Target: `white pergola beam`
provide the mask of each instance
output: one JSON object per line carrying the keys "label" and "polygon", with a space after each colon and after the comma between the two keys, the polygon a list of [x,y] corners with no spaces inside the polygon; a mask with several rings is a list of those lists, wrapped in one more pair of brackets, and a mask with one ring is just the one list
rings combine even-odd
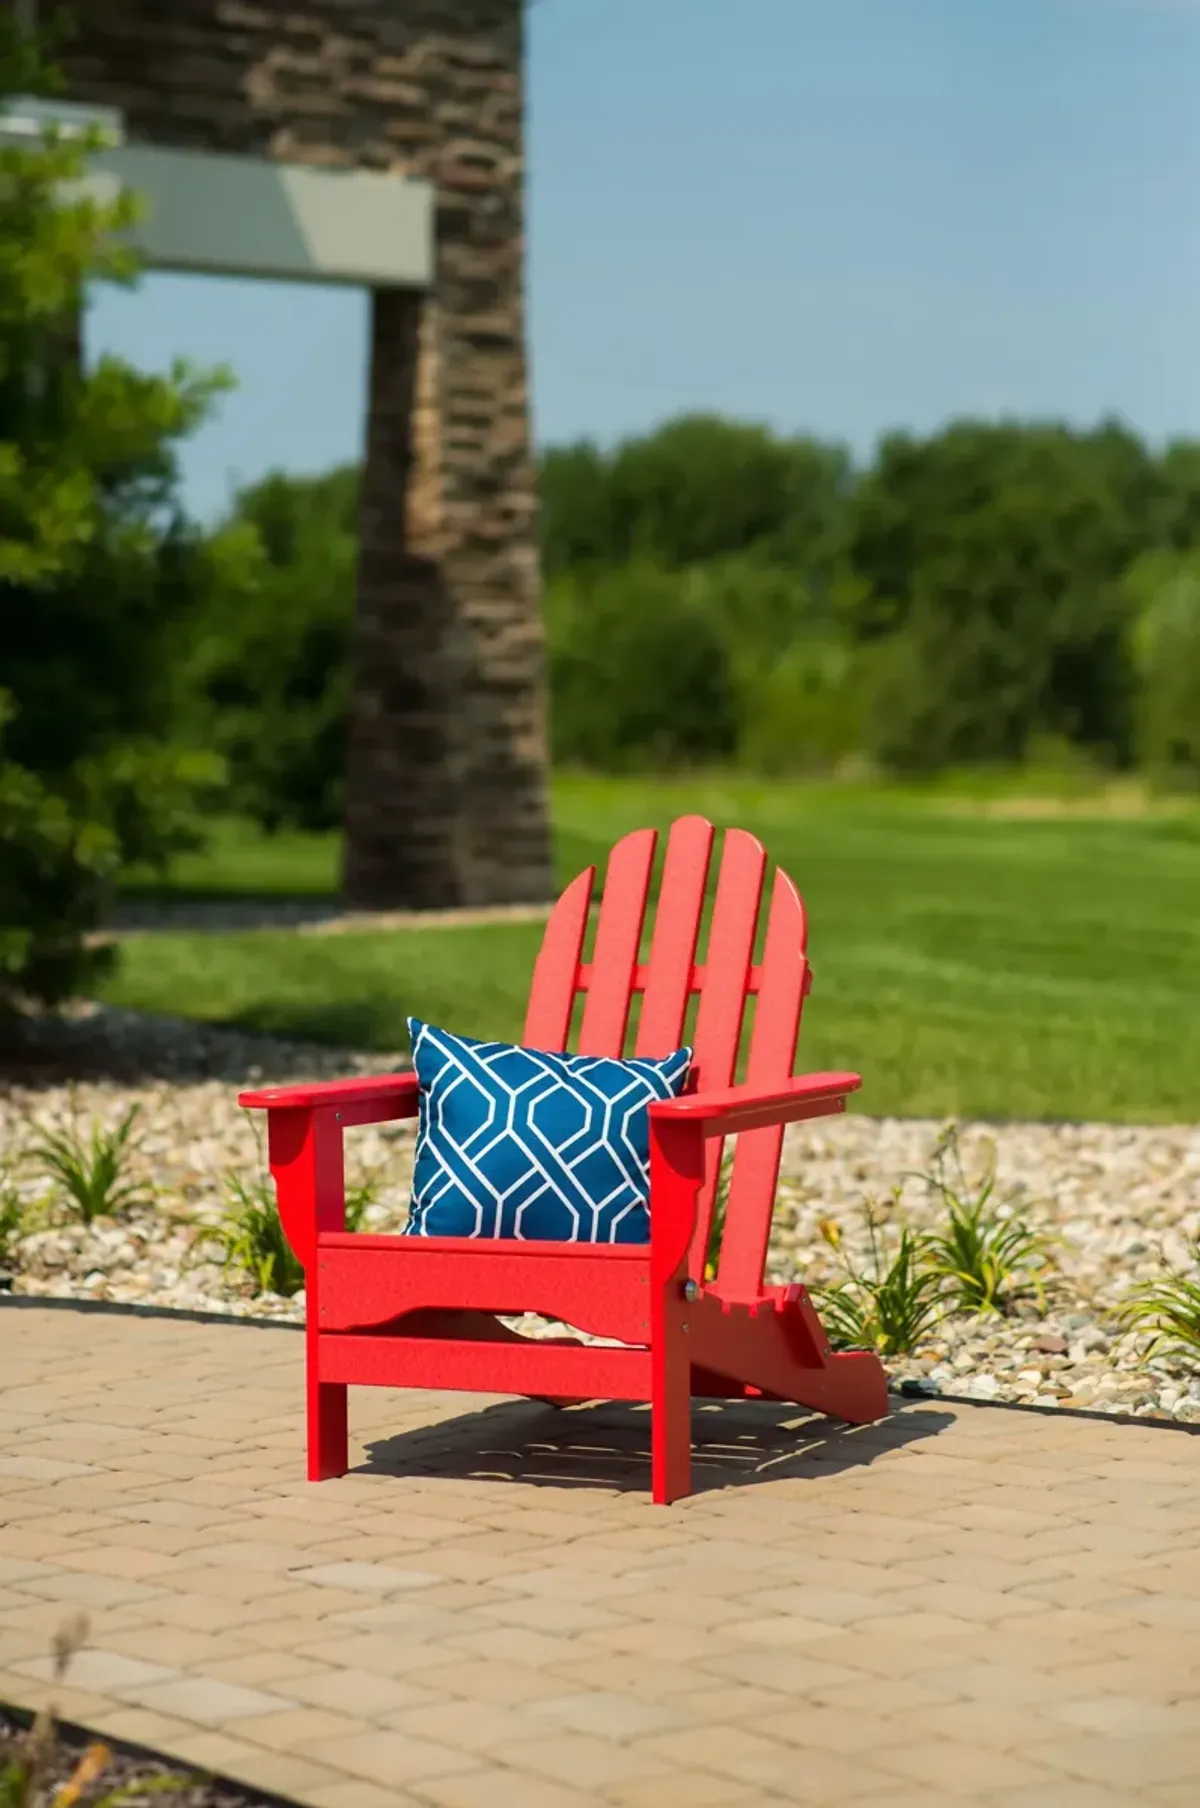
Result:
{"label": "white pergola beam", "polygon": [[434,262],[433,195],[431,185],[384,173],[311,167],[247,157],[127,144],[96,153],[88,186],[98,197],[111,198],[125,188],[141,198],[142,216],[132,238],[147,264],[156,269],[374,287],[426,287],[432,282]]}

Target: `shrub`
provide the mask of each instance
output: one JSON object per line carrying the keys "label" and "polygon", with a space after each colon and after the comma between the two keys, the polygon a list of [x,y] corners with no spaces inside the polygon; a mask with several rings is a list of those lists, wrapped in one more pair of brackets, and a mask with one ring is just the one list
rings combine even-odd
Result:
{"label": "shrub", "polygon": [[863,660],[843,631],[841,597],[847,579],[844,573],[826,591],[815,590],[795,569],[760,558],[723,559],[688,571],[685,581],[689,595],[710,620],[721,639],[737,697],[737,757],[740,765],[759,774],[781,774],[830,769],[862,746],[866,697]]}
{"label": "shrub", "polygon": [[723,636],[686,578],[651,565],[640,565],[562,580],[551,588],[547,601],[552,740],[557,760],[611,771],[720,762],[734,753],[738,732],[738,701]]}
{"label": "shrub", "polygon": [[[110,358],[85,374],[72,345],[86,285],[97,280],[131,281],[135,272],[119,236],[133,215],[129,204],[100,205],[80,187],[90,143],[49,138],[41,145],[0,148],[0,662],[0,1006],[33,997],[52,1002],[88,982],[104,957],[86,947],[86,932],[99,921],[113,880],[125,862],[159,860],[196,837],[195,804],[219,772],[212,758],[173,750],[173,663],[182,626],[195,600],[199,554],[176,506],[176,444],[200,423],[224,379],[178,366],[166,378],[142,376]],[[0,22],[0,96],[46,88],[50,73],[9,20]]]}
{"label": "shrub", "polygon": [[1132,618],[1130,640],[1138,682],[1136,713],[1138,757],[1154,779],[1171,785],[1200,786],[1200,553],[1194,551],[1184,554],[1154,553],[1137,562],[1125,580]]}
{"label": "shrub", "polygon": [[743,662],[740,670],[741,720],[738,748],[738,763],[752,773],[772,776],[833,770],[856,755],[863,746],[867,697],[864,662],[856,650],[837,640],[808,637],[780,647],[775,657]]}
{"label": "shrub", "polygon": [[1036,733],[1063,737],[1116,764],[1129,757],[1131,682],[1119,581],[1131,558],[1153,537],[1155,474],[1149,454],[1132,436],[1111,424],[1082,435],[1053,424],[960,422],[923,442],[901,434],[887,437],[850,503],[849,556],[863,587],[854,620],[858,635],[886,642],[867,751],[900,768],[929,769],[954,763],[1021,760]]}
{"label": "shrub", "polygon": [[210,541],[208,594],[186,662],[184,686],[197,740],[220,752],[229,773],[228,802],[269,831],[286,826],[317,830],[335,827],[341,821],[357,558],[358,471],[348,467],[313,479],[274,473],[238,494],[230,515]]}

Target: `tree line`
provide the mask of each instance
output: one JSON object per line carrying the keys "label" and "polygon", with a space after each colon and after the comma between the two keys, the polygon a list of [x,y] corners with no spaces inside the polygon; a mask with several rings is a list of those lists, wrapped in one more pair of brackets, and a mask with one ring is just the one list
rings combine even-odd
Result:
{"label": "tree line", "polygon": [[[542,546],[553,752],[558,762],[611,771],[735,764],[752,773],[804,775],[861,766],[924,775],[950,766],[1072,760],[1114,772],[1138,768],[1164,786],[1200,783],[1200,444],[1154,450],[1116,423],[1081,432],[1059,424],[958,422],[927,438],[894,433],[858,468],[843,448],[718,418],[690,415],[605,451],[587,443],[547,450],[541,461]],[[209,563],[217,574],[195,638],[187,707],[228,765],[238,806],[266,825],[332,826],[338,820],[355,564],[356,473],[348,469],[310,480],[275,474],[243,491],[212,538]]]}

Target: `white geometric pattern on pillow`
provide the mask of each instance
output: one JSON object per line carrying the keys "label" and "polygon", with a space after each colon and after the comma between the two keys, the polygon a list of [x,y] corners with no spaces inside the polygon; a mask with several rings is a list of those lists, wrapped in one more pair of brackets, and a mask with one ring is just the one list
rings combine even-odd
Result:
{"label": "white geometric pattern on pillow", "polygon": [[643,1243],[649,1240],[649,1104],[678,1096],[687,1080],[692,1050],[683,1048],[660,1060],[623,1060],[555,1054],[456,1036],[412,1018],[409,1024],[420,1094],[412,1202],[407,1235],[611,1243]]}

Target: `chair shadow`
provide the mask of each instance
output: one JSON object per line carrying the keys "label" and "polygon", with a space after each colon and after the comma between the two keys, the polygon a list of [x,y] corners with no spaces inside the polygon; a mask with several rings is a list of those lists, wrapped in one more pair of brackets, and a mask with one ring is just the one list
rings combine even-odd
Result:
{"label": "chair shadow", "polygon": [[[366,1443],[367,1457],[352,1473],[511,1482],[531,1486],[587,1488],[608,1492],[647,1493],[650,1485],[650,1417],[648,1407],[607,1402],[559,1409],[532,1400],[500,1403]],[[895,1405],[887,1420],[868,1426],[845,1426],[795,1405],[742,1402],[696,1402],[693,1408],[693,1494],[784,1479],[822,1478],[866,1465],[885,1452],[937,1435],[953,1423],[953,1415],[922,1404]]]}

